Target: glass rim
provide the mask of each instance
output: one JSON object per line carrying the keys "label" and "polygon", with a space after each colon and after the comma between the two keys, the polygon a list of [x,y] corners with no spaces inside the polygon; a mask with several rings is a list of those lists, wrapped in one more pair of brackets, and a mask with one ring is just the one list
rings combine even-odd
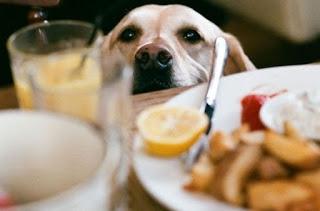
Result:
{"label": "glass rim", "polygon": [[[23,27],[12,34],[8,37],[6,45],[9,52],[10,53],[12,53],[25,56],[43,56],[40,54],[38,54],[27,52],[22,51],[18,49],[14,46],[14,43],[18,36],[29,31],[36,29],[40,27],[47,27],[53,25],[70,25],[84,27],[94,27],[94,24],[93,24],[89,22],[77,20],[69,20],[65,19],[67,20],[59,20],[49,21],[38,23],[33,24]],[[98,29],[97,34],[97,38],[103,36],[103,33],[101,29]],[[93,48],[93,45],[92,45],[88,47],[78,48],[81,49],[89,49]],[[50,53],[49,53],[45,55],[52,54]]]}

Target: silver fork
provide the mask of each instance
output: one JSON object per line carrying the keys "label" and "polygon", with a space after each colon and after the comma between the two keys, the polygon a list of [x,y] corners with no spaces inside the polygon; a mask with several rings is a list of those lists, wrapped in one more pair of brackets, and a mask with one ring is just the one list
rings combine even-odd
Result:
{"label": "silver fork", "polygon": [[215,43],[215,60],[214,65],[212,68],[207,89],[206,95],[203,103],[200,109],[208,116],[209,122],[208,127],[206,131],[195,144],[191,146],[191,147],[187,153],[184,158],[184,163],[186,171],[190,171],[195,162],[197,161],[200,155],[208,146],[208,142],[209,134],[212,128],[212,121],[214,114],[216,103],[216,97],[218,92],[219,82],[223,72],[225,66],[229,51],[228,46],[226,40],[222,37],[217,37]]}

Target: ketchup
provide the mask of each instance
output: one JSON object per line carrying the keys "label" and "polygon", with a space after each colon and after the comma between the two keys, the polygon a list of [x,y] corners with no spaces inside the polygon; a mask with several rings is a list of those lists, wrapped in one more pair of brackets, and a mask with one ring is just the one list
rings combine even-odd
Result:
{"label": "ketchup", "polygon": [[249,124],[250,130],[260,130],[265,128],[265,127],[261,121],[259,115],[260,110],[262,106],[270,97],[269,95],[255,94],[251,94],[246,96],[241,100],[242,109],[241,116],[241,123],[245,123]]}
{"label": "ketchup", "polygon": [[242,107],[241,116],[241,123],[243,124],[245,123],[249,125],[251,131],[265,129],[265,127],[261,121],[259,116],[260,110],[264,103],[269,99],[284,93],[288,91],[286,88],[275,93],[269,95],[257,94],[249,94],[242,98],[241,103]]}

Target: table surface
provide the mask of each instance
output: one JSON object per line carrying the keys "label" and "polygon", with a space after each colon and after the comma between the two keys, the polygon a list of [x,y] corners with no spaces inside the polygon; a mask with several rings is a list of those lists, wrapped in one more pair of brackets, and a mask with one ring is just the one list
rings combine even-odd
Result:
{"label": "table surface", "polygon": [[[129,184],[130,206],[133,210],[150,210],[154,211],[163,210],[167,210],[163,207],[152,198],[147,193],[143,188],[139,182],[133,170],[132,169],[129,178]],[[166,102],[169,99],[186,90],[191,87],[178,87],[180,88],[175,88],[147,93],[135,95],[132,96],[133,110],[133,120],[135,119],[136,115],[146,108],[150,106]],[[5,88],[0,88],[0,109],[7,109],[18,108],[18,104],[14,88],[12,87]],[[132,130],[135,131],[135,127],[133,126]]]}

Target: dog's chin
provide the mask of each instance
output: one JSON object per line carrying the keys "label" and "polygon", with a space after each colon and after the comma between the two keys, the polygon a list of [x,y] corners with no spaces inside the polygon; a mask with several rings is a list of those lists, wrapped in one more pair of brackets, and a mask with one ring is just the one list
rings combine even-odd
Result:
{"label": "dog's chin", "polygon": [[147,71],[145,72],[147,73],[140,73],[142,72],[136,69],[134,73],[133,84],[133,94],[137,94],[142,93],[154,91],[165,89],[172,88],[177,86],[175,82],[171,73],[167,73],[170,71],[170,72],[173,70],[170,70],[166,73],[158,74],[153,74]]}
{"label": "dog's chin", "polygon": [[137,94],[142,93],[154,91],[166,89],[176,87],[176,86],[173,82],[169,81],[163,81],[155,79],[149,79],[143,80],[135,78],[134,77],[133,94]]}

